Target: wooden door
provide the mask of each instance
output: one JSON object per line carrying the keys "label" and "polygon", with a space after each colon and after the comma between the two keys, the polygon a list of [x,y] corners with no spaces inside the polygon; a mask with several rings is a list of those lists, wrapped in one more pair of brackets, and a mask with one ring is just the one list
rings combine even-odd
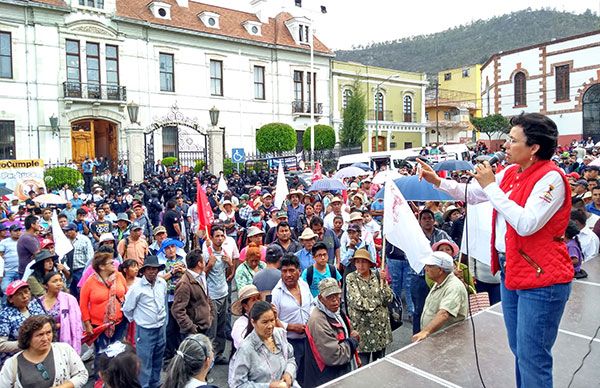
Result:
{"label": "wooden door", "polygon": [[84,161],[86,156],[88,156],[93,159],[95,155],[93,121],[88,121],[90,122],[74,124],[71,131],[72,141],[72,158],[75,163],[79,164]]}
{"label": "wooden door", "polygon": [[384,136],[373,136],[372,139],[372,152],[379,151],[386,151],[387,142],[387,138]]}

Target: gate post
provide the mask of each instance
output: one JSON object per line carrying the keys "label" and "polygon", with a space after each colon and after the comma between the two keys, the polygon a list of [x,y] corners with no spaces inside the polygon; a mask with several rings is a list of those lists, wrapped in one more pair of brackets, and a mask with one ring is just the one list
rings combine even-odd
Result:
{"label": "gate post", "polygon": [[224,157],[223,153],[224,141],[223,136],[224,130],[216,126],[212,126],[207,132],[209,141],[209,156],[208,161],[209,171],[216,176],[219,176],[219,172],[223,170],[223,161]]}
{"label": "gate post", "polygon": [[143,182],[144,178],[145,144],[142,126],[135,124],[133,124],[126,128],[127,147],[129,166],[129,176],[133,183],[136,184]]}

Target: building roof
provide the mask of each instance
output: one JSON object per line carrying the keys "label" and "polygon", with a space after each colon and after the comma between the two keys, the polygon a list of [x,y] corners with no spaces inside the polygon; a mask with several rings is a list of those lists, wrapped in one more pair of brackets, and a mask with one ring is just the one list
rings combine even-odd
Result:
{"label": "building roof", "polygon": [[531,49],[550,45],[567,41],[581,38],[598,34],[600,34],[600,30],[595,30],[588,32],[579,34],[552,40],[527,46],[504,51],[497,53],[491,55],[481,66],[482,70],[489,65],[491,61],[502,56],[522,51],[530,50]]}
{"label": "building roof", "polygon": [[[180,7],[175,0],[161,0],[161,2],[171,5],[171,19],[160,19],[153,16],[148,6],[152,2],[148,0],[116,0],[116,11],[115,16],[134,21],[148,22],[158,26],[162,25],[229,38],[240,39],[263,44],[270,44],[309,51],[310,46],[297,44],[284,23],[294,17],[290,14],[284,11],[273,18],[269,18],[268,23],[262,24],[260,36],[252,35],[244,28],[243,23],[247,21],[260,22],[255,14],[197,2],[191,0],[188,7]],[[219,14],[219,29],[209,28],[203,24],[198,15],[205,11]],[[328,54],[333,56],[333,52],[315,36],[314,41],[314,49],[316,53]],[[32,0],[36,3],[62,7],[70,9],[64,0]]]}

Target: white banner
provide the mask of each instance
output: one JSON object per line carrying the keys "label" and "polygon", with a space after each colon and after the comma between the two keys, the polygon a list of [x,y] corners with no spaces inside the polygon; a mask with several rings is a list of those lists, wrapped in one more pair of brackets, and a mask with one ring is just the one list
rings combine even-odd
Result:
{"label": "white banner", "polygon": [[17,197],[21,200],[25,200],[29,197],[28,193],[32,190],[37,192],[37,188],[42,187],[45,189],[44,176],[44,161],[39,158],[34,160],[0,160],[0,182],[3,182],[8,189],[12,190]]}
{"label": "white banner", "polygon": [[384,210],[383,221],[384,235],[388,242],[404,251],[413,270],[418,273],[423,269],[425,260],[433,253],[429,241],[424,234],[413,212],[402,194],[394,182],[390,178],[385,183],[384,202]]}
{"label": "white banner", "polygon": [[467,234],[466,226],[468,226],[469,255],[483,264],[490,265],[491,261],[491,244],[492,222],[492,214],[493,208],[490,202],[486,201],[475,205],[468,205],[467,212],[467,217],[463,231],[461,246],[461,253],[467,254],[466,250]]}
{"label": "white banner", "polygon": [[289,193],[289,189],[287,185],[283,168],[283,163],[280,163],[279,165],[277,178],[276,185],[274,202],[273,203],[275,207],[281,209],[284,202]]}

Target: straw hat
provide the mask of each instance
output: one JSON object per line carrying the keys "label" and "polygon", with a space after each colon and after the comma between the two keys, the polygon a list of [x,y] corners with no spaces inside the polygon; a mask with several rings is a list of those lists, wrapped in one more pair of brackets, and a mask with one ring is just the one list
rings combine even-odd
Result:
{"label": "straw hat", "polygon": [[363,259],[368,260],[372,267],[376,265],[376,261],[374,257],[371,257],[371,256],[368,250],[364,248],[361,248],[357,250],[356,251],[351,259],[352,260],[359,259]]}
{"label": "straw hat", "polygon": [[233,315],[240,316],[243,314],[242,307],[242,302],[247,299],[255,295],[260,295],[259,291],[255,285],[250,284],[242,287],[238,293],[238,299],[231,306],[231,311]]}
{"label": "straw hat", "polygon": [[361,213],[359,212],[351,212],[349,220],[350,222],[358,220],[363,220],[363,217]]}
{"label": "straw hat", "polygon": [[301,236],[298,237],[299,240],[308,240],[319,237],[318,236],[316,233],[315,234],[311,228],[305,228],[301,235]]}

